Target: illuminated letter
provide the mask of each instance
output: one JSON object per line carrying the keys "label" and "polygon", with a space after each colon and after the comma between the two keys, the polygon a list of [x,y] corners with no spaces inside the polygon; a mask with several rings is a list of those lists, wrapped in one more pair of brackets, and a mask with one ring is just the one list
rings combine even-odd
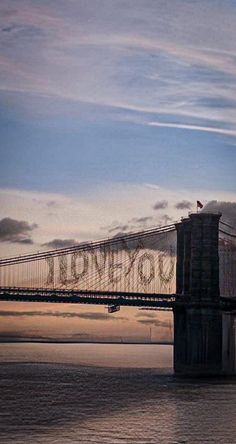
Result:
{"label": "illuminated letter", "polygon": [[[140,258],[138,264],[138,273],[142,284],[147,285],[151,283],[155,276],[155,272],[154,259],[152,255],[147,253],[144,253]],[[146,275],[144,272],[144,263],[148,261],[149,263],[149,275]]]}
{"label": "illuminated letter", "polygon": [[48,273],[47,279],[46,281],[46,285],[53,285],[54,283],[54,257],[50,257],[46,258],[46,260],[47,263],[49,268]]}
{"label": "illuminated letter", "polygon": [[[71,273],[75,281],[78,281],[84,278],[88,271],[89,260],[87,254],[83,251],[74,252],[71,258]],[[78,257],[81,257],[83,260],[83,268],[81,272],[79,273],[77,272],[76,267],[76,261]]]}
{"label": "illuminated letter", "polygon": [[92,252],[92,258],[94,262],[96,271],[97,271],[100,278],[101,278],[104,273],[105,269],[106,257],[106,252],[105,247],[103,252],[100,248],[99,253],[100,253],[99,255],[101,258],[102,259],[98,261],[98,257],[95,251],[93,249]]}
{"label": "illuminated letter", "polygon": [[67,256],[63,255],[64,256],[59,256],[59,277],[60,283],[65,284],[66,284],[67,278]]}
{"label": "illuminated letter", "polygon": [[169,259],[170,261],[169,274],[165,273],[164,275],[164,268],[163,261],[166,256],[165,253],[160,253],[158,259],[159,269],[159,273],[161,284],[167,284],[173,279],[175,267],[175,259],[172,255]]}
{"label": "illuminated letter", "polygon": [[111,283],[117,283],[120,281],[121,277],[122,276],[118,276],[116,277],[114,276],[115,272],[117,269],[121,269],[122,265],[123,264],[115,264],[114,262],[115,258],[114,251],[110,251],[109,258],[109,267],[108,271],[109,279]]}
{"label": "illuminated letter", "polygon": [[123,240],[124,247],[126,252],[127,252],[130,262],[127,270],[125,274],[127,277],[131,271],[132,268],[140,250],[142,247],[142,245],[140,241],[139,240],[138,244],[134,250],[129,249],[125,241]]}

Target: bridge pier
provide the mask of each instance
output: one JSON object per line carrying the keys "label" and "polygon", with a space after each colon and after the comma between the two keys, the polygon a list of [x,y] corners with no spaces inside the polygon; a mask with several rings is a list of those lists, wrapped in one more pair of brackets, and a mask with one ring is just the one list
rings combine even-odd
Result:
{"label": "bridge pier", "polygon": [[[174,370],[176,375],[203,376],[212,376],[235,374],[235,324],[231,314],[226,315],[222,310],[220,304],[219,275],[218,234],[220,214],[196,213],[176,225],[177,233],[177,303],[174,309]],[[184,303],[185,299],[189,303]]]}
{"label": "bridge pier", "polygon": [[222,346],[223,374],[236,374],[236,313],[225,312],[223,315],[223,323],[222,328],[223,326],[222,339]]}
{"label": "bridge pier", "polygon": [[223,370],[222,365],[222,314],[220,310],[216,308],[204,307],[192,307],[174,311],[174,365],[175,373],[180,375],[199,376],[208,376],[221,375]]}

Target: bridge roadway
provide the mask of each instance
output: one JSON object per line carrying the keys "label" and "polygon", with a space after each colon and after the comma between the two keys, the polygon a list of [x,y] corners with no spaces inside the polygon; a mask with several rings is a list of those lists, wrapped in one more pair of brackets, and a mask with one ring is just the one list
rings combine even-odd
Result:
{"label": "bridge roadway", "polygon": [[[34,302],[86,304],[103,305],[132,306],[135,307],[151,307],[162,310],[164,309],[171,310],[183,306],[197,306],[195,305],[207,306],[211,305],[212,307],[219,308],[219,303],[193,303],[188,296],[186,296],[175,294],[153,294],[129,292],[103,291],[80,290],[44,288],[35,288],[37,289],[20,287],[0,287],[0,301]],[[236,311],[236,297],[234,298],[220,297],[220,309],[227,311]]]}
{"label": "bridge roadway", "polygon": [[157,307],[169,309],[173,308],[173,304],[175,301],[175,295],[167,294],[152,294],[128,292],[104,291],[77,290],[59,289],[40,289],[9,287],[0,287],[0,301],[12,301],[35,302],[65,303],[109,305],[132,306],[140,306]]}

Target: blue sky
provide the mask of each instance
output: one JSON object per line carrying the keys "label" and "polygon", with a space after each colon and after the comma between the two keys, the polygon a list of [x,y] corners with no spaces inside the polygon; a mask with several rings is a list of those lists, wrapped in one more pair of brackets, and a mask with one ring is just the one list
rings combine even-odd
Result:
{"label": "blue sky", "polygon": [[235,38],[236,10],[234,2],[220,1],[128,1],[59,1],[55,1],[13,0],[1,2],[1,147],[2,155],[0,183],[2,187],[50,192],[75,193],[107,183],[137,183],[152,182],[167,188],[186,188],[225,191],[235,191],[236,141],[235,109],[236,97],[236,58]]}
{"label": "blue sky", "polygon": [[236,151],[226,136],[191,130],[177,129],[140,125],[135,123],[107,121],[96,123],[85,122],[72,125],[73,122],[53,121],[51,125],[26,121],[12,120],[2,117],[2,134],[5,152],[3,156],[2,166],[1,183],[3,187],[11,187],[32,190],[67,192],[78,192],[82,189],[95,186],[104,182],[125,182],[140,183],[150,181],[169,188],[177,187],[204,188],[212,189],[216,187],[225,190],[234,191],[235,159]]}
{"label": "blue sky", "polygon": [[[2,0],[0,6],[0,129],[1,133],[0,220],[8,217],[17,221],[26,221],[30,238],[28,244],[6,241],[1,242],[2,256],[41,249],[42,245],[55,239],[85,240],[105,237],[117,227],[127,224],[136,229],[163,223],[168,219],[177,220],[193,208],[197,198],[204,203],[213,200],[236,202],[236,6],[235,1],[219,0],[23,0]],[[179,209],[175,206],[184,200],[188,201],[185,208]],[[167,201],[165,209],[157,203]],[[138,220],[148,218],[142,226]]]}

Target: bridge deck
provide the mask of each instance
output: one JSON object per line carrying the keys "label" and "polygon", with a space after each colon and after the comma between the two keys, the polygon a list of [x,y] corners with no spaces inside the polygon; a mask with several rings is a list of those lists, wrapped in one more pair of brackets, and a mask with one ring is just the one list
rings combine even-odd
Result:
{"label": "bridge deck", "polygon": [[128,292],[124,293],[112,291],[100,291],[78,290],[76,291],[64,289],[40,289],[24,288],[6,287],[8,288],[0,287],[0,301],[7,301],[38,302],[65,303],[108,305],[112,305],[114,304],[122,306],[142,306],[166,308],[172,309],[175,301],[175,295],[161,294],[154,294],[136,293]]}
{"label": "bridge deck", "polygon": [[[0,287],[0,301],[36,302],[85,304],[104,305],[112,305],[140,307],[153,307],[157,309],[167,309],[171,310],[180,306],[188,306],[192,305],[189,297],[175,294],[152,294],[127,292],[105,291],[74,290],[60,289],[41,289],[10,287]],[[231,311],[236,309],[236,298],[230,298],[220,297],[220,308]],[[219,307],[218,303],[212,305]],[[200,303],[202,307],[204,304]]]}

